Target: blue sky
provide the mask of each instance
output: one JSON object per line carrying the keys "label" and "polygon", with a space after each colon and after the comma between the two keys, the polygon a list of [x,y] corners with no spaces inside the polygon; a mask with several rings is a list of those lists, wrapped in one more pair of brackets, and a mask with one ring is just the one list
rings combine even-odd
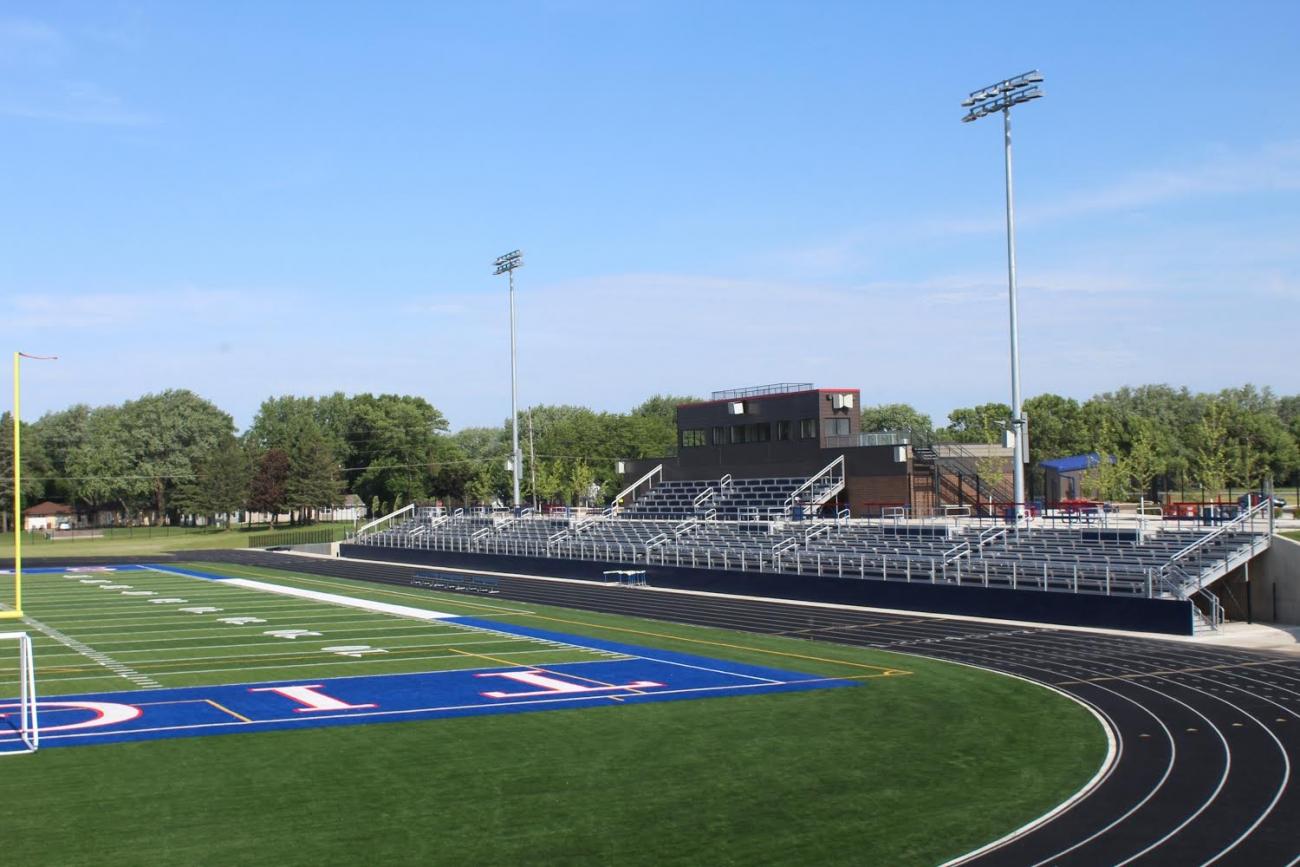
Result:
{"label": "blue sky", "polygon": [[1024,390],[1084,397],[1127,384],[1162,382],[1212,390],[1250,380],[1289,394],[1300,390],[1300,77],[1300,3],[663,3],[554,1],[524,4],[7,3],[0,12],[0,346],[62,356],[59,363],[26,367],[25,416],[79,402],[109,403],[170,387],[194,388],[247,424],[265,396],[394,390],[425,395],[456,427],[497,423],[510,414],[506,283],[490,274],[495,255],[523,247],[527,264],[518,274],[520,401],[625,410],[654,392],[692,393],[788,379],[862,388],[864,403],[909,401],[941,420],[948,408],[1009,398],[1000,122],[959,123],[965,92],[1034,67],[1044,71],[1048,96],[1014,114]]}

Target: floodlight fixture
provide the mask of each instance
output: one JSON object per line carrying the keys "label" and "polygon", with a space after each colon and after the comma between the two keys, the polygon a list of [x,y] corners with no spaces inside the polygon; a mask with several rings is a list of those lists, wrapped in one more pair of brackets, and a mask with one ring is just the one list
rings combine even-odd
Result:
{"label": "floodlight fixture", "polygon": [[1009,299],[1012,412],[1009,431],[1013,449],[1013,494],[1012,515],[1018,524],[1026,502],[1024,472],[1026,441],[1020,383],[1020,364],[1018,342],[1018,301],[1017,297],[1010,112],[1012,107],[1038,99],[1045,95],[1040,85],[1045,77],[1037,70],[1032,70],[970,93],[960,104],[969,111],[961,119],[965,124],[1001,111],[1003,117]]}
{"label": "floodlight fixture", "polygon": [[520,250],[516,250],[499,257],[494,261],[494,276],[498,276],[504,273],[510,272],[517,268],[522,266],[522,254]]}

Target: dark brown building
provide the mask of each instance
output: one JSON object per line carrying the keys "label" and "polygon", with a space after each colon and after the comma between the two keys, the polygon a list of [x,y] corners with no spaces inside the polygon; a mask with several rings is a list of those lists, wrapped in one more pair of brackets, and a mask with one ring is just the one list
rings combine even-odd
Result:
{"label": "dark brown building", "polygon": [[814,505],[849,509],[854,516],[878,515],[904,507],[915,516],[942,513],[945,507],[978,507],[982,511],[992,511],[991,502],[1009,500],[1010,450],[999,446],[916,443],[910,431],[861,431],[859,388],[816,388],[810,383],[782,383],[713,393],[712,400],[677,406],[678,450],[677,457],[625,462],[624,473],[629,482],[660,466],[665,481],[719,479],[727,475],[737,479],[809,479],[843,457],[843,487]]}

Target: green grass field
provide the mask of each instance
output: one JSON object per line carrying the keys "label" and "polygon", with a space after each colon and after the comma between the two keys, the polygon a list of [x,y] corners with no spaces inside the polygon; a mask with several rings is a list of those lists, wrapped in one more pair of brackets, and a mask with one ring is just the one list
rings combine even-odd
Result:
{"label": "green grass field", "polygon": [[[23,534],[24,558],[142,556],[164,553],[205,549],[242,548],[249,546],[249,536],[260,536],[271,531],[265,524],[254,529],[243,528],[216,530],[187,527],[135,527],[109,528],[92,533],[103,535],[72,535],[52,540],[40,532]],[[353,527],[352,521],[314,524],[298,528],[277,528],[276,533],[287,537],[300,531],[326,530],[332,532],[337,542]],[[12,558],[14,554],[13,533],[0,534],[0,559]]]}
{"label": "green grass field", "polygon": [[[196,568],[289,586],[475,616],[561,632],[829,676],[864,678],[857,688],[56,749],[0,760],[5,859],[12,863],[49,865],[306,864],[928,864],[971,850],[1046,811],[1085,783],[1105,755],[1104,733],[1090,714],[1056,694],[1015,679],[919,658],[832,645],[259,569],[204,564]],[[167,687],[484,666],[487,659],[535,665],[575,660],[598,651],[561,647],[163,573],[118,573],[125,590],[81,582],[106,576],[28,575],[24,589],[27,615],[111,658],[129,671],[115,673],[43,633],[35,638],[42,695],[136,689],[144,679]],[[382,656],[344,657],[324,649],[339,643],[388,649]],[[158,598],[184,598],[184,607],[220,607],[222,612],[185,613]],[[0,693],[13,692],[12,659],[0,666]],[[280,628],[322,632],[287,640],[262,634]],[[265,623],[220,624],[227,615],[258,618]]]}

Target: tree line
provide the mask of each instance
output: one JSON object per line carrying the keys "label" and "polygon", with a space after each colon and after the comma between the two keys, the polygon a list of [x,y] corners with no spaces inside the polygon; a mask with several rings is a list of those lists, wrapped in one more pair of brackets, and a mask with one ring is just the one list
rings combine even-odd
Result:
{"label": "tree line", "polygon": [[[509,419],[495,427],[474,427],[451,433],[445,415],[423,398],[409,395],[335,394],[322,397],[279,396],[264,400],[248,430],[238,434],[231,415],[189,390],[171,390],[108,406],[76,405],[23,424],[23,501],[55,500],[89,513],[111,513],[128,521],[179,522],[186,516],[216,517],[245,511],[290,515],[293,521],[312,520],[317,510],[338,505],[348,493],[356,495],[373,515],[413,502],[440,499],[453,504],[507,502],[511,484]],[[524,498],[574,504],[596,491],[596,499],[605,499],[617,491],[616,460],[669,455],[675,453],[675,406],[692,398],[659,395],[626,413],[598,412],[575,406],[538,406],[520,413]],[[0,530],[9,531],[12,496],[12,416],[0,415]]]}
{"label": "tree line", "polygon": [[[440,499],[449,504],[508,502],[511,487],[509,418],[496,426],[467,428],[451,433],[445,416],[424,398],[409,395],[337,393],[321,397],[279,396],[264,400],[248,430],[239,433],[230,415],[190,390],[171,390],[108,406],[76,405],[23,424],[24,502],[52,499],[86,512],[112,512],[128,520],[177,521],[187,515],[215,516],[243,511],[290,514],[300,521],[354,493],[374,515],[412,502]],[[1290,484],[1300,480],[1300,396],[1281,397],[1251,385],[1205,394],[1165,385],[1145,385],[1099,394],[1083,402],[1049,393],[1025,400],[1031,462],[1093,451],[1113,458],[1097,468],[1098,495],[1112,500],[1160,489],[1255,487],[1267,476]],[[677,452],[675,407],[691,397],[657,394],[626,413],[599,412],[580,406],[537,406],[519,413],[523,497],[528,501],[578,504],[594,492],[604,502],[619,490],[616,460],[673,456]],[[1006,404],[987,403],[951,410],[944,427],[906,403],[869,406],[861,409],[863,431],[911,431],[916,441],[997,442],[1011,411]],[[12,499],[12,418],[0,416],[0,508],[8,509]],[[6,510],[0,524],[7,531],[11,517]]]}
{"label": "tree line", "polygon": [[[1095,497],[1114,500],[1199,487],[1214,495],[1226,488],[1258,488],[1266,477],[1287,485],[1300,482],[1300,396],[1276,396],[1270,389],[1246,385],[1213,393],[1199,393],[1166,385],[1126,387],[1082,401],[1049,393],[1024,400],[1024,413],[1028,421],[1029,460],[1032,467],[1047,459],[1093,452],[1108,458],[1099,462],[1091,479]],[[863,408],[863,430],[911,430],[921,438],[962,443],[998,443],[1011,410],[1006,404],[990,403],[951,410],[946,427],[936,428],[928,416],[903,403]]]}

